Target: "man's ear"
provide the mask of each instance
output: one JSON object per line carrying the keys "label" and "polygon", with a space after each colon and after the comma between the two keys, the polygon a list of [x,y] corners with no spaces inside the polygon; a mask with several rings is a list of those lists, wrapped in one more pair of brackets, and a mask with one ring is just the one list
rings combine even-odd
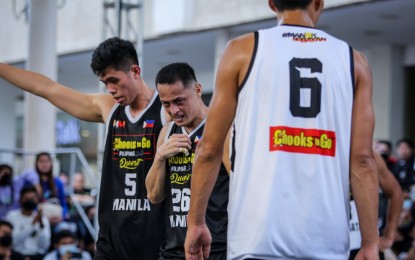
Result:
{"label": "man's ear", "polygon": [[130,70],[132,71],[135,77],[140,77],[141,75],[141,68],[137,65],[132,65]]}
{"label": "man's ear", "polygon": [[202,94],[202,88],[201,84],[197,83],[195,86],[195,90],[198,96],[201,96]]}
{"label": "man's ear", "polygon": [[316,12],[321,13],[321,12],[324,8],[324,0],[314,0],[314,8]]}
{"label": "man's ear", "polygon": [[278,11],[274,3],[273,4],[273,0],[268,0],[268,4],[271,10],[275,11],[273,12],[278,12]]}

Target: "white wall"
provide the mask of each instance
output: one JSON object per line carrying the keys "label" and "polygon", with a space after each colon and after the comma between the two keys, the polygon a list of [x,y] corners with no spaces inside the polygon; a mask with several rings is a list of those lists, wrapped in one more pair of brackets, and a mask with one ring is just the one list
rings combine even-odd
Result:
{"label": "white wall", "polygon": [[[186,31],[194,31],[232,25],[264,19],[272,18],[276,15],[269,9],[266,0],[235,0],[231,1],[215,0],[143,0],[144,6],[144,39],[156,38],[164,34]],[[104,9],[102,0],[72,0],[59,2],[64,4],[62,8],[58,10],[57,41],[57,54],[65,54],[94,49],[102,40],[104,36]],[[17,12],[21,11],[26,1],[3,0],[0,9],[0,39],[7,39],[7,41],[0,41],[0,60],[11,63],[24,60],[27,56],[28,28],[24,15],[17,21],[14,15],[13,3],[16,3]],[[368,0],[326,0],[326,8],[334,7],[357,2],[363,2]],[[138,24],[137,12],[131,15],[131,20],[134,25]],[[108,13],[109,22],[114,26],[114,11]]]}
{"label": "white wall", "polygon": [[395,46],[378,46],[366,51],[367,57],[372,70],[373,80],[373,100],[376,122],[374,136],[375,138],[390,139],[394,142],[403,136],[404,117],[403,104],[404,97],[403,64],[403,48]]}

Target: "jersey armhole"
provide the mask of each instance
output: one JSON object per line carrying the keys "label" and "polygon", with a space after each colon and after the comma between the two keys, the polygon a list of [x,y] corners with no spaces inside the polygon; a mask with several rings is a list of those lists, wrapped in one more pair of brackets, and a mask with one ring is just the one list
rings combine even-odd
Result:
{"label": "jersey armhole", "polygon": [[350,61],[350,66],[351,80],[353,92],[354,93],[356,88],[355,83],[354,65],[354,58],[353,53],[353,49],[349,44]]}
{"label": "jersey armhole", "polygon": [[238,94],[241,91],[245,84],[249,76],[253,66],[255,59],[258,47],[259,32],[257,31],[255,31],[254,34],[254,47],[250,63],[246,74],[238,90]]}
{"label": "jersey armhole", "polygon": [[166,112],[164,106],[161,106],[160,113],[160,115],[162,126],[166,125],[168,122],[167,123]]}
{"label": "jersey armhole", "polygon": [[170,136],[170,134],[174,124],[174,121],[172,121],[168,123],[167,128],[164,139],[164,142],[166,142]]}

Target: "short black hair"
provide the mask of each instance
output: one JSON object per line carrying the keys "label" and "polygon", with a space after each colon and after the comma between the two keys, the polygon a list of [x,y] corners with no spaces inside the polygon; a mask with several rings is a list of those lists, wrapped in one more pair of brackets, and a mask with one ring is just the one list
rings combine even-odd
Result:
{"label": "short black hair", "polygon": [[37,194],[38,195],[39,195],[37,190],[36,187],[31,185],[32,186],[24,186],[20,191],[20,198],[21,198],[27,193],[28,193],[32,192]]}
{"label": "short black hair", "polygon": [[3,226],[7,226],[11,229],[13,229],[13,225],[9,222],[5,220],[0,220],[0,227]]}
{"label": "short black hair", "polygon": [[273,2],[277,9],[282,12],[286,10],[291,10],[300,9],[304,10],[308,7],[312,0],[273,0]]}
{"label": "short black hair", "polygon": [[66,229],[62,229],[54,235],[54,239],[55,243],[59,243],[62,239],[67,238],[71,238],[75,240],[76,242],[77,238],[76,234],[71,231]]}
{"label": "short black hair", "polygon": [[139,65],[137,54],[136,50],[132,42],[125,40],[121,39],[118,37],[114,37],[108,39],[103,42],[97,47],[93,53],[91,63],[91,68],[95,75],[99,76],[107,70],[107,69],[112,68],[116,70],[128,71],[131,66],[135,64]]}
{"label": "short black hair", "polygon": [[197,82],[197,81],[194,70],[188,63],[180,62],[178,63],[172,63],[163,67],[164,68],[160,69],[156,76],[155,81],[156,86],[157,88],[157,84],[173,84],[177,82],[177,81],[181,81],[183,83],[184,87],[188,87],[189,83]]}
{"label": "short black hair", "polygon": [[406,143],[412,150],[414,149],[414,145],[413,141],[409,138],[403,138],[399,140],[398,140],[396,144],[396,146],[398,146],[402,143]]}
{"label": "short black hair", "polygon": [[392,142],[387,140],[381,139],[380,139],[375,142],[379,143],[384,144],[388,147],[389,151],[392,151],[393,147]]}
{"label": "short black hair", "polygon": [[2,171],[4,169],[8,169],[11,173],[12,177],[13,175],[13,170],[11,166],[7,164],[0,164],[0,171]]}

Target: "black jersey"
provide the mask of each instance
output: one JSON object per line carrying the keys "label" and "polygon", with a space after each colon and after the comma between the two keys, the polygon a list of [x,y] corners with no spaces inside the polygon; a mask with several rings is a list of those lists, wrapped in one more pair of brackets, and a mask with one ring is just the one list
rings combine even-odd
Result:
{"label": "black jersey", "polygon": [[133,119],[128,107],[117,106],[108,122],[108,126],[100,189],[98,214],[100,229],[97,244],[96,259],[136,259],[150,260],[157,259],[164,234],[164,213],[165,208],[164,204],[156,205],[151,204],[147,198],[147,191],[145,185],[145,179],[155,157],[157,138],[162,127],[161,112],[161,103],[156,92],[145,110]]}
{"label": "black jersey", "polygon": [[[184,128],[172,123],[166,135],[168,137],[174,134],[186,134],[191,138],[192,148],[188,155],[180,153],[168,159],[166,163],[166,206],[167,210],[166,223],[166,233],[165,240],[161,248],[161,259],[185,259],[184,249],[184,245],[187,228],[187,217],[189,209],[192,165],[193,165],[197,143],[201,139],[204,127],[204,120],[198,127],[188,134]],[[229,176],[223,164],[222,165],[208,204],[206,216],[206,223],[211,233],[212,237],[211,254],[226,252],[227,227],[228,220],[227,215]]]}

